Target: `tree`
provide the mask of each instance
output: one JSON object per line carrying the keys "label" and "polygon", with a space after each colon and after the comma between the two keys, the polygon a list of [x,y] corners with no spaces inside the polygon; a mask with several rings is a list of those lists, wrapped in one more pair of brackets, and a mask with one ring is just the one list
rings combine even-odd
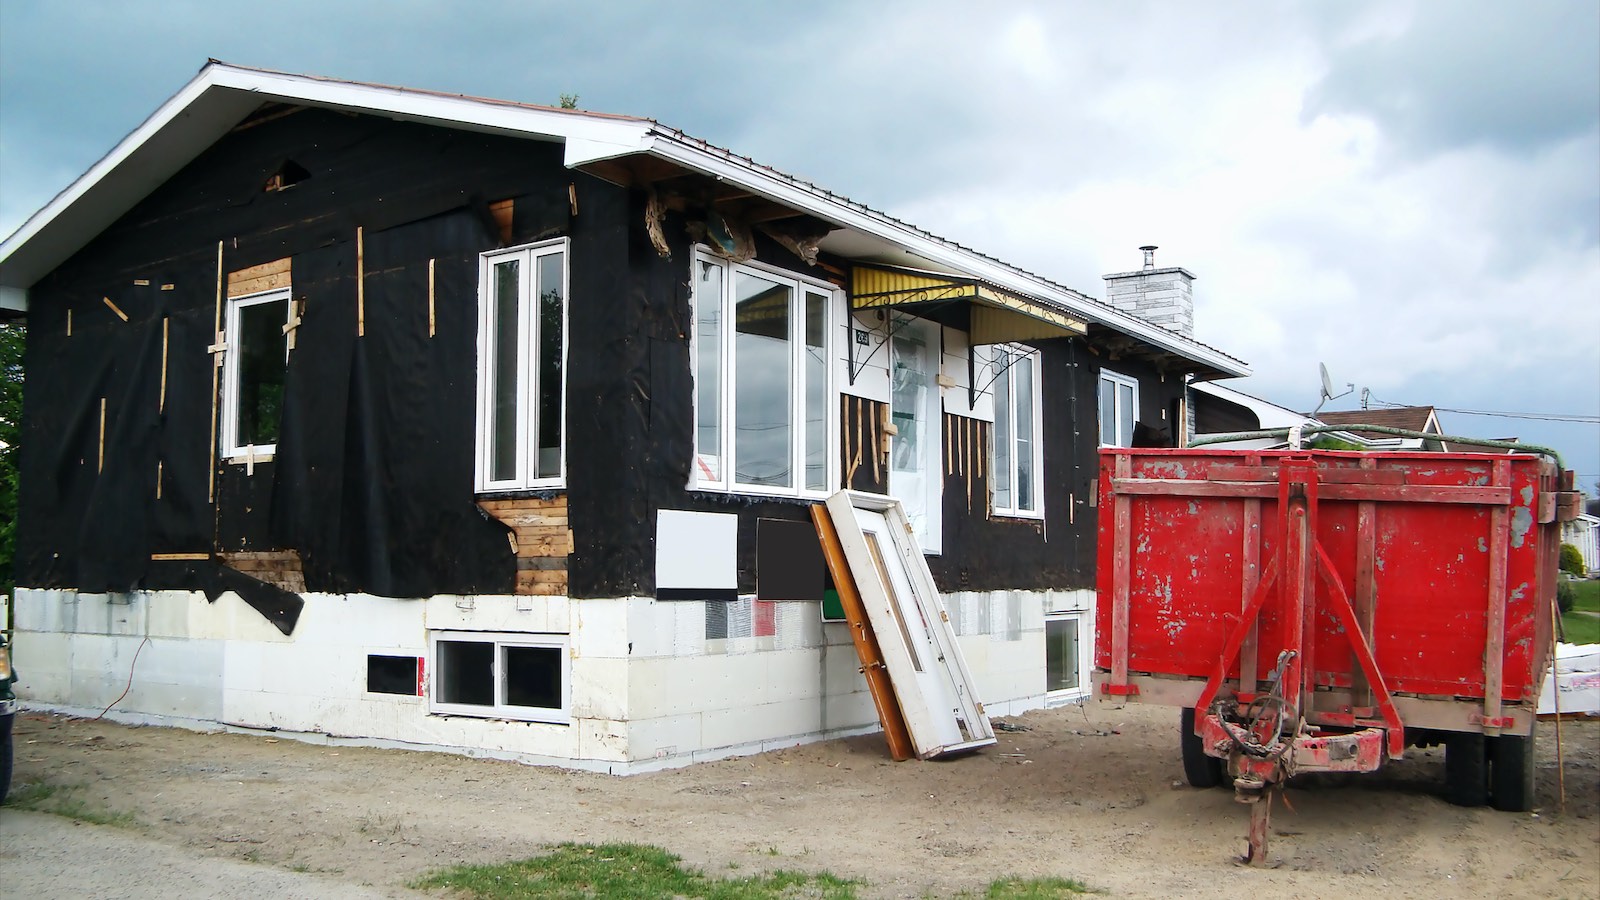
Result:
{"label": "tree", "polygon": [[1559,567],[1561,571],[1569,573],[1580,578],[1586,576],[1586,568],[1582,554],[1578,547],[1569,543],[1562,543],[1559,552]]}
{"label": "tree", "polygon": [[18,486],[18,462],[23,386],[23,353],[25,341],[25,325],[13,322],[0,323],[0,592],[11,595],[14,585],[13,563],[15,550]]}

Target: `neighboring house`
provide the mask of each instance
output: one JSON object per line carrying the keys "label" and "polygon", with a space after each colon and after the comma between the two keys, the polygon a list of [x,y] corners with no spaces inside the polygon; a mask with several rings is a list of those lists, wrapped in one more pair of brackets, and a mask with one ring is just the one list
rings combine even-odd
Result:
{"label": "neighboring house", "polygon": [[1574,520],[1562,523],[1562,542],[1575,545],[1582,555],[1586,573],[1592,575],[1600,573],[1600,517],[1587,514],[1579,514]]}
{"label": "neighboring house", "polygon": [[1083,697],[1089,682],[1097,447],[1175,429],[1189,382],[1248,374],[1238,360],[1142,317],[1142,310],[1181,306],[1170,269],[1108,275],[1117,304],[1102,303],[652,121],[211,65],[0,247],[0,303],[28,321],[15,610],[23,696],[34,704],[167,722],[279,729],[625,772],[869,729],[877,723],[845,626],[822,622],[817,583],[789,571],[817,548],[808,508],[842,486],[897,496],[908,510],[991,714]]}
{"label": "neighboring house", "polygon": [[[1330,424],[1308,414],[1300,413],[1220,383],[1201,382],[1191,386],[1191,440],[1208,437],[1291,428],[1296,426],[1309,427]],[[1211,447],[1239,449],[1266,449],[1287,446],[1282,438],[1247,438],[1207,445]],[[1309,443],[1320,438],[1336,440],[1340,445],[1351,445],[1366,448],[1371,441],[1353,432],[1338,431],[1306,436],[1305,441]]]}
{"label": "neighboring house", "polygon": [[[1320,412],[1316,418],[1327,425],[1342,426],[1371,425],[1402,429],[1436,435],[1444,434],[1433,406],[1405,407],[1328,412]],[[1451,448],[1444,442],[1430,439],[1403,437],[1353,428],[1352,433],[1364,440],[1372,450],[1423,450],[1448,452]]]}

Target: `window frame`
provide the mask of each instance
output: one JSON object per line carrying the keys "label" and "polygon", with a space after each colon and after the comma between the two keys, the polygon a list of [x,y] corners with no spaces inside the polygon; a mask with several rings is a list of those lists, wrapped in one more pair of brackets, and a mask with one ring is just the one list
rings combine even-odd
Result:
{"label": "window frame", "polygon": [[[292,320],[294,304],[291,287],[284,287],[227,298],[224,325],[224,352],[222,380],[220,451],[223,459],[232,462],[251,460],[270,460],[275,454],[276,444],[239,444],[240,362],[240,323],[243,308],[280,302],[283,306],[285,327]],[[291,351],[289,342],[285,341],[284,367],[286,376]]]}
{"label": "window frame", "polygon": [[[1097,439],[1099,447],[1128,447],[1132,445],[1132,434],[1137,423],[1140,404],[1139,399],[1139,384],[1138,380],[1107,369],[1101,368],[1097,382],[1096,412],[1097,416]],[[1100,416],[1099,389],[1108,382],[1113,386],[1113,401],[1114,415],[1119,426],[1122,418],[1121,400],[1115,388],[1119,386],[1130,387],[1132,392],[1127,443],[1108,443],[1104,441],[1104,424]],[[1121,430],[1118,426],[1116,434],[1121,435]]]}
{"label": "window frame", "polygon": [[[558,633],[534,633],[433,630],[428,632],[428,652],[426,664],[428,714],[503,719],[561,725],[571,725],[571,692],[572,672],[569,635]],[[506,648],[557,649],[561,660],[560,708],[517,706],[505,703],[506,689],[504,662]],[[489,644],[494,647],[492,673],[495,702],[493,706],[445,702],[439,697],[445,671],[440,658],[440,642]]]}
{"label": "window frame", "polygon": [[[570,333],[570,241],[565,237],[479,253],[475,447],[474,452],[474,488],[480,494],[559,488],[566,486],[566,454],[568,431],[567,392]],[[518,339],[516,448],[515,477],[496,481],[492,477],[494,438],[492,431],[495,376],[492,354],[494,338],[491,316],[495,266],[513,258],[520,261],[518,292]],[[530,477],[531,462],[538,452],[540,377],[538,369],[542,326],[536,313],[538,262],[551,255],[560,255],[562,304],[560,362],[560,444],[555,476]]]}
{"label": "window frame", "polygon": [[[1090,695],[1091,675],[1089,664],[1092,653],[1086,654],[1086,626],[1090,620],[1090,615],[1080,610],[1046,612],[1044,619],[1045,659],[1044,666],[1046,707],[1065,705],[1082,701]],[[1049,665],[1050,622],[1074,622],[1077,651],[1077,683],[1075,687],[1051,690],[1050,685],[1051,673]]]}
{"label": "window frame", "polygon": [[[1004,507],[996,500],[994,477],[989,478],[991,515],[1010,518],[1045,519],[1045,489],[1043,443],[1042,353],[1036,348],[1019,344],[1003,344],[991,349],[991,364],[1000,351],[1030,358],[1031,424],[1032,439],[1029,454],[1033,468],[1035,508],[1025,508],[1014,503]],[[1015,408],[1015,360],[1010,360],[994,380],[1006,379],[1007,408],[1001,411],[999,403],[994,404],[995,427],[989,449],[990,473],[994,472],[997,465],[1000,416],[1005,415],[1010,423],[1011,490],[1014,501],[1017,494],[1018,472],[1017,434]],[[998,395],[995,386],[990,385],[991,396]]]}
{"label": "window frame", "polygon": [[[749,495],[825,499],[838,478],[838,462],[833,451],[839,428],[833,350],[842,290],[829,282],[752,260],[739,263],[718,256],[698,244],[690,262],[690,372],[697,380],[703,351],[696,311],[706,299],[698,296],[700,265],[709,263],[722,269],[719,303],[721,314],[718,347],[718,451],[721,461],[720,478],[712,479],[702,476],[699,424],[702,405],[698,383],[691,390],[691,454],[688,486],[690,490]],[[793,406],[790,419],[790,463],[794,484],[786,487],[736,481],[737,464],[736,370],[737,363],[736,280],[740,272],[789,286],[793,313],[787,330],[790,344],[789,376]],[[824,476],[822,489],[806,487],[806,318],[807,294],[817,294],[824,300],[821,354]]]}

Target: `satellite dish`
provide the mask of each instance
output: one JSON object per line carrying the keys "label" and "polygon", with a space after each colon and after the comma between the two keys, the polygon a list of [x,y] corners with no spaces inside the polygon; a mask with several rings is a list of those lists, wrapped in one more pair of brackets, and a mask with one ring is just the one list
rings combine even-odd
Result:
{"label": "satellite dish", "polygon": [[1354,391],[1354,383],[1348,383],[1344,392],[1335,395],[1333,384],[1327,368],[1324,363],[1319,362],[1319,371],[1321,382],[1320,402],[1310,415],[1314,417],[1319,414],[1321,409],[1329,400],[1344,396]]}

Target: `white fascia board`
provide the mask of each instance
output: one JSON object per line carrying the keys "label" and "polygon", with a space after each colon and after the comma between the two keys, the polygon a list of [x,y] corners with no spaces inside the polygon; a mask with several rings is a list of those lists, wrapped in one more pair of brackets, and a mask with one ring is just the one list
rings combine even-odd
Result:
{"label": "white fascia board", "polygon": [[223,66],[216,69],[215,85],[256,93],[262,101],[275,100],[344,110],[365,114],[384,113],[406,120],[456,127],[469,126],[502,133],[558,140],[575,138],[614,144],[638,144],[653,124],[646,120],[529,106],[456,95],[426,93],[395,87],[328,80],[297,75],[256,71]]}
{"label": "white fascia board", "polygon": [[926,259],[1018,293],[1051,301],[1074,315],[1122,331],[1157,346],[1236,377],[1250,375],[1250,368],[1217,352],[1179,340],[1167,329],[1120,313],[1078,294],[1033,278],[1003,264],[968,253],[861,206],[848,203],[751,164],[734,155],[699,146],[657,127],[646,149],[653,154],[686,167],[745,188],[780,203],[799,209],[840,226],[871,234],[899,245]]}

